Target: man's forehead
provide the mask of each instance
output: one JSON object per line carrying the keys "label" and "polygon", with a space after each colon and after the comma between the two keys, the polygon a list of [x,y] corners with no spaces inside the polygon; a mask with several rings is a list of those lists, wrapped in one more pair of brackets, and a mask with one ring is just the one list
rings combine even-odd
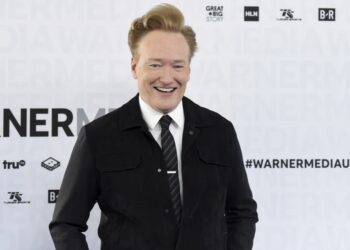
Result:
{"label": "man's forehead", "polygon": [[147,50],[169,50],[169,49],[178,51],[179,52],[183,50],[188,50],[190,49],[187,41],[183,34],[179,33],[171,32],[160,31],[156,30],[157,31],[152,31],[144,35],[140,40],[137,47],[142,50],[146,49]]}

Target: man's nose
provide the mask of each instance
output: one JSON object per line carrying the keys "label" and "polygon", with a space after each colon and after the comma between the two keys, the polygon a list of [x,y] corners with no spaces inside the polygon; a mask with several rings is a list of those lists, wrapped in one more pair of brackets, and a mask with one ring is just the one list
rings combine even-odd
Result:
{"label": "man's nose", "polygon": [[165,84],[169,84],[173,82],[173,78],[172,69],[169,67],[164,67],[161,72],[160,79],[161,82]]}

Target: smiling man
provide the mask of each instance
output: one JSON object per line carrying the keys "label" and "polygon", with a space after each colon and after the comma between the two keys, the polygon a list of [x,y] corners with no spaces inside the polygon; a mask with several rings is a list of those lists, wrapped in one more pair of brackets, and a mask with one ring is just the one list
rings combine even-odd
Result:
{"label": "smiling man", "polygon": [[[155,110],[163,113],[167,113],[175,109],[181,101],[185,91],[190,72],[190,48],[184,36],[180,33],[171,32],[159,30],[150,31],[150,32],[138,41],[138,46],[132,51],[133,55],[132,64],[132,70],[134,78],[138,80],[138,86],[140,97]],[[131,32],[130,37],[133,39]],[[135,42],[130,41],[131,44]]]}
{"label": "smiling man", "polygon": [[73,151],[61,186],[52,221],[49,228],[57,250],[79,250],[88,248],[83,232],[87,230],[87,222],[90,211],[97,201],[101,211],[101,219],[98,233],[101,240],[101,249],[108,250],[252,250],[255,231],[255,224],[258,220],[255,202],[252,197],[244,167],[240,148],[232,123],[216,113],[199,106],[184,96],[186,87],[190,74],[190,63],[197,46],[195,35],[191,27],[185,26],[182,13],[172,5],[164,4],[155,7],[132,23],[129,33],[129,45],[132,53],[131,70],[133,77],[137,80],[139,93],[127,103],[118,109],[94,121],[82,128]]}

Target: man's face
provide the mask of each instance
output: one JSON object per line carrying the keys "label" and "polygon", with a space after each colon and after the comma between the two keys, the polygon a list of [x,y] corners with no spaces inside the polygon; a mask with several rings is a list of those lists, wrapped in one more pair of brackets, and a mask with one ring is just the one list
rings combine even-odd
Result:
{"label": "man's face", "polygon": [[167,113],[174,109],[180,102],[184,94],[190,73],[190,50],[184,36],[180,33],[160,31],[152,31],[144,36],[139,42],[136,55],[132,60],[132,71],[134,78],[138,80],[138,88],[141,98],[153,108],[163,113]]}

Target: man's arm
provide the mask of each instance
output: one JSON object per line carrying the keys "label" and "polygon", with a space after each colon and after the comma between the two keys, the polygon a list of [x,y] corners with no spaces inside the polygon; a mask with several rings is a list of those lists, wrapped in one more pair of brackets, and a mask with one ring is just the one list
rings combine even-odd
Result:
{"label": "man's arm", "polygon": [[230,177],[225,210],[227,226],[227,250],[251,250],[253,246],[253,242],[255,234],[255,224],[258,220],[257,210],[257,206],[252,196],[244,166],[241,150],[236,134],[232,125],[230,127],[230,145],[232,145],[231,150],[233,154],[234,164],[230,169]]}
{"label": "man's arm", "polygon": [[75,145],[65,173],[53,215],[53,219],[49,226],[50,232],[57,250],[87,250],[88,246],[83,232],[87,230],[87,222],[90,212],[96,201],[98,192],[97,175],[94,165],[94,159],[87,139],[85,126],[80,131],[77,141]]}

